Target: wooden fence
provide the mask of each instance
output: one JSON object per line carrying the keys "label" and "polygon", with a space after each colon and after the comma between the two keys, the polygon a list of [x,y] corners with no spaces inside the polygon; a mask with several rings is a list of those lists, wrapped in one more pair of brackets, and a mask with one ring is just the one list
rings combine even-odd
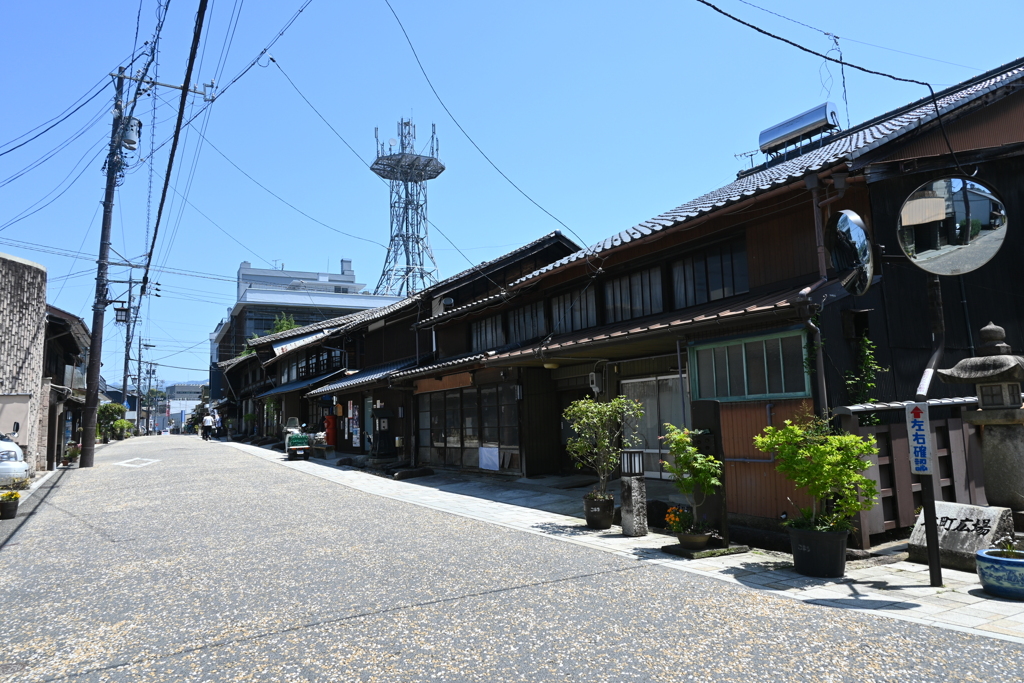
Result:
{"label": "wooden fence", "polygon": [[[858,516],[853,543],[863,549],[871,546],[870,536],[893,530],[913,527],[916,521],[915,511],[921,504],[921,486],[919,476],[912,474],[906,426],[903,422],[879,425],[860,426],[856,412],[845,414],[839,408],[842,429],[858,435],[874,435],[878,445],[878,454],[870,459],[874,466],[865,471],[865,475],[875,480],[879,491],[879,503],[871,510]],[[938,458],[938,473],[936,483],[936,499],[944,501],[986,506],[980,455],[980,447],[974,426],[963,422],[960,415],[961,407],[952,407],[953,417],[945,419],[932,419],[930,424]]]}

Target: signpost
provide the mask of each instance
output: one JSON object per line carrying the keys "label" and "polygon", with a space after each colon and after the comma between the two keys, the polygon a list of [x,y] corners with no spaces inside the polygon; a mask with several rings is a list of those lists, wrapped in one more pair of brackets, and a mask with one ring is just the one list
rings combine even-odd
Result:
{"label": "signpost", "polygon": [[934,447],[930,427],[927,402],[921,403],[909,403],[905,405],[908,437],[912,467],[912,472],[917,475],[932,475],[937,473]]}

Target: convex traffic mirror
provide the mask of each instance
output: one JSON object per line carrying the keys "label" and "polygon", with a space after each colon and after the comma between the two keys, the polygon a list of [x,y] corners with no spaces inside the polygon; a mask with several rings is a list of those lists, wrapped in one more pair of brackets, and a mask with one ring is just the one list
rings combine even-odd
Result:
{"label": "convex traffic mirror", "polygon": [[857,213],[849,210],[841,210],[830,218],[825,231],[826,245],[831,254],[833,265],[843,287],[851,294],[857,296],[865,294],[871,284],[873,276],[872,243],[865,224]]}
{"label": "convex traffic mirror", "polygon": [[901,208],[897,233],[900,247],[913,264],[930,273],[938,275],[957,275],[970,272],[985,264],[997,253],[1005,238],[1007,219],[1004,205],[991,188],[973,179],[960,177],[948,177],[930,181],[920,186],[910,195]]}

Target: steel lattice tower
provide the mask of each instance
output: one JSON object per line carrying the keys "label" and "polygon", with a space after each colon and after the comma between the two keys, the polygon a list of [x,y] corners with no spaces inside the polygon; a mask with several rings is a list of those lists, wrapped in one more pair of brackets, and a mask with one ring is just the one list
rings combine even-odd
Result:
{"label": "steel lattice tower", "polygon": [[438,149],[436,129],[433,125],[429,146],[429,155],[418,154],[415,149],[416,131],[411,120],[402,119],[398,124],[398,139],[389,139],[387,147],[381,142],[376,131],[378,156],[370,168],[376,174],[390,181],[390,203],[391,237],[382,273],[374,293],[380,295],[409,296],[437,282],[437,267],[428,241],[427,196],[426,182],[435,178],[446,169],[436,157]]}

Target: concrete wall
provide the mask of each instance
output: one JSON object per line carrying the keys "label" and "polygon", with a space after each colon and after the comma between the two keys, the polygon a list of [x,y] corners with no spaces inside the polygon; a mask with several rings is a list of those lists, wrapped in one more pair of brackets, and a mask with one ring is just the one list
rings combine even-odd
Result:
{"label": "concrete wall", "polygon": [[[45,467],[45,448],[40,454],[38,446],[39,423],[47,417],[41,414],[41,404],[44,408],[48,397],[41,394],[46,318],[46,269],[41,265],[13,256],[0,253],[0,394],[31,394],[27,419],[22,423],[17,442],[25,452],[26,460],[37,469]],[[0,430],[7,432],[13,428],[8,424],[0,424]]]}

